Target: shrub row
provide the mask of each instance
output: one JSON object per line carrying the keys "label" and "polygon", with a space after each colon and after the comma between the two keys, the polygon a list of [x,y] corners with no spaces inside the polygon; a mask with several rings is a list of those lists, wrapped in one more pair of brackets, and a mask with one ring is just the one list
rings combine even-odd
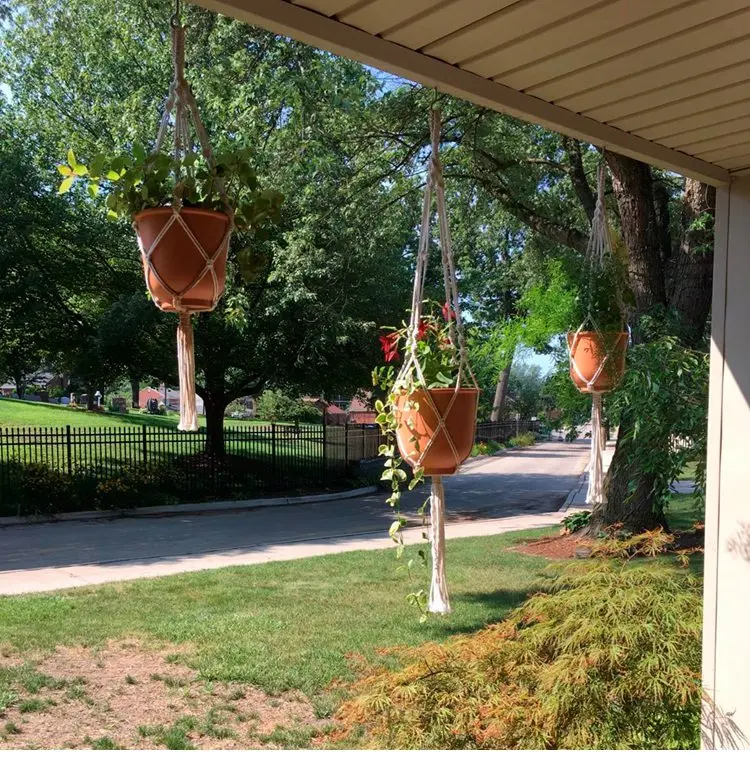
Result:
{"label": "shrub row", "polygon": [[390,651],[400,660],[400,669],[375,669],[354,685],[337,715],[342,728],[336,737],[346,743],[378,748],[441,749],[483,748],[504,749],[595,749],[699,748],[701,689],[700,678],[701,594],[699,581],[688,569],[644,560],[635,565],[619,561],[596,561],[569,564],[544,593],[534,596],[501,623],[443,644],[431,643],[414,649]]}

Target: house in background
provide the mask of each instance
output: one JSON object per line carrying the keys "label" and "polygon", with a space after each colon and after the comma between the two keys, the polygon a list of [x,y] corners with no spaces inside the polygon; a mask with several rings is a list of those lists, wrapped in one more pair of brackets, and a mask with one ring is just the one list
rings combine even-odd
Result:
{"label": "house in background", "polygon": [[316,407],[324,414],[326,424],[331,425],[360,424],[374,424],[377,414],[360,395],[369,396],[363,392],[351,398],[338,397],[330,401],[320,398],[304,397],[303,401]]}
{"label": "house in background", "polygon": [[[180,406],[178,390],[166,389],[163,384],[157,388],[147,387],[139,391],[139,404],[140,408],[146,408],[149,400],[155,399],[159,405],[163,404],[169,409],[179,413]],[[202,399],[196,394],[196,412],[201,415],[204,414],[204,404]]]}

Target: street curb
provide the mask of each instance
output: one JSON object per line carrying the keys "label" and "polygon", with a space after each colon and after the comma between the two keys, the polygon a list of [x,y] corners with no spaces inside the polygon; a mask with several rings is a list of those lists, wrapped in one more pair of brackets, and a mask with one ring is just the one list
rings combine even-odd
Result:
{"label": "street curb", "polygon": [[580,475],[577,483],[569,493],[561,507],[559,508],[558,512],[566,512],[573,503],[583,488],[587,486],[588,482],[588,466]]}
{"label": "street curb", "polygon": [[0,518],[0,527],[18,525],[31,525],[72,521],[114,519],[128,517],[135,518],[154,515],[164,515],[199,514],[226,511],[237,511],[268,507],[345,500],[379,492],[379,486],[369,486],[342,492],[291,497],[259,498],[261,499],[194,503],[179,505],[161,506],[105,511],[84,511],[73,513],[65,513],[55,516],[29,517],[9,516]]}

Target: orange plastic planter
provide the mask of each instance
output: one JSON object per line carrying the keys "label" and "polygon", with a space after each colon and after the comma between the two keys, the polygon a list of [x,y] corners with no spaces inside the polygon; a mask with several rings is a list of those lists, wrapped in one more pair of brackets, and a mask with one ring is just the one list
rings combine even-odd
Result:
{"label": "orange plastic planter", "polygon": [[[398,421],[397,440],[401,456],[413,467],[422,464],[425,475],[450,475],[456,472],[462,463],[470,454],[474,444],[479,390],[467,388],[458,390],[455,400],[451,403],[455,391],[452,387],[443,389],[418,390],[408,396],[404,394],[397,402],[396,415]],[[428,390],[436,408],[445,419],[444,426],[440,428],[439,421],[426,396]],[[419,409],[404,409],[407,400],[418,403]],[[407,426],[408,420],[414,421],[414,431]],[[452,438],[455,454],[448,439],[448,434]]]}
{"label": "orange plastic planter", "polygon": [[[212,311],[224,291],[228,242],[225,238],[230,220],[225,213],[197,208],[183,208],[179,214],[209,258],[224,244],[213,264],[217,278],[218,288],[214,287],[213,277],[207,269],[206,262],[185,230],[179,223],[173,223],[157,244],[151,255],[152,271],[147,264],[145,254],[174,214],[170,207],[147,209],[134,216],[134,223],[141,247],[146,283],[156,305],[164,311],[173,312],[181,309],[191,312]],[[181,298],[181,308],[176,307],[175,298]]]}
{"label": "orange plastic planter", "polygon": [[[606,392],[614,389],[624,373],[626,354],[629,336],[627,332],[606,332],[602,334],[590,331],[579,332],[577,340],[574,332],[568,332],[567,338],[570,355],[570,377],[580,392]],[[595,376],[606,357],[606,363],[593,384],[589,386],[588,382]]]}

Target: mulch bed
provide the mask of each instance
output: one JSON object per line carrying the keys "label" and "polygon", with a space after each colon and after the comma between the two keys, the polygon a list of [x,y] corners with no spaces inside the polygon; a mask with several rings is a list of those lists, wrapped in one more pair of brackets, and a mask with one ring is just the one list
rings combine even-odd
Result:
{"label": "mulch bed", "polygon": [[573,559],[576,555],[576,550],[580,547],[590,547],[594,541],[576,534],[561,534],[524,543],[511,548],[514,552],[553,559]]}

